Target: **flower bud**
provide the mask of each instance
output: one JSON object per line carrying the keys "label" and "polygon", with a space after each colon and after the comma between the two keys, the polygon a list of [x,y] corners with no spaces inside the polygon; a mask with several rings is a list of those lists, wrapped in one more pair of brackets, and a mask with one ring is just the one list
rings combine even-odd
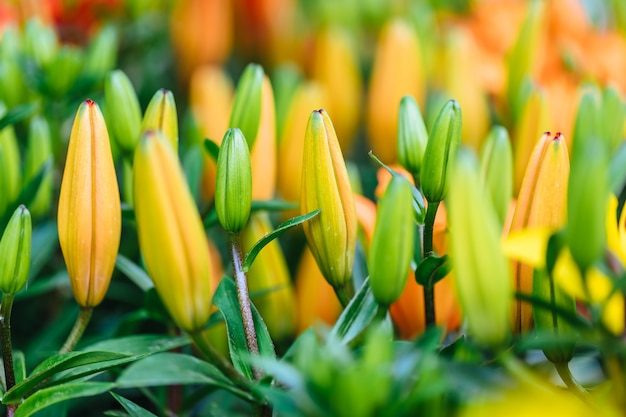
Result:
{"label": "flower bud", "polygon": [[[256,258],[247,273],[248,287],[252,299],[268,328],[273,340],[284,340],[292,336],[295,330],[296,322],[296,314],[295,297],[287,264],[279,242],[275,240],[264,247]],[[267,212],[257,212],[252,215],[248,224],[243,230],[241,235],[242,243],[242,249],[247,253],[256,242],[272,231],[272,226]]]}
{"label": "flower bud", "polygon": [[500,229],[495,211],[489,200],[484,197],[484,190],[481,184],[477,162],[473,154],[468,151],[461,151],[456,159],[456,165],[451,176],[448,209],[449,222],[452,231],[450,236],[451,252],[458,298],[462,306],[463,314],[467,321],[469,333],[473,335],[479,343],[490,346],[500,346],[508,340],[512,297],[511,281],[509,274],[509,266],[500,246]]}
{"label": "flower bud", "polygon": [[262,66],[255,64],[249,64],[245,69],[238,83],[230,116],[229,126],[235,128],[239,128],[248,142],[248,147],[252,149],[258,133],[261,120],[261,114],[263,103],[262,94],[264,78],[264,72]]}
{"label": "flower bud", "polygon": [[567,214],[568,222],[566,235],[571,254],[581,270],[585,272],[602,256],[605,246],[606,239],[605,220],[605,208],[610,195],[608,179],[608,163],[604,144],[599,141],[589,141],[577,146],[578,152],[572,154],[572,167],[568,185],[569,192],[567,196]]}
{"label": "flower bud", "polygon": [[360,114],[362,98],[362,82],[358,59],[353,41],[350,37],[350,32],[337,26],[334,27],[320,30],[316,38],[312,72],[312,79],[318,82],[328,91],[333,92],[333,98],[326,103],[328,112],[335,116],[335,129],[343,152],[349,152],[356,135]]}
{"label": "flower bud", "polygon": [[215,195],[215,207],[220,223],[225,230],[232,233],[237,233],[242,230],[248,221],[250,214],[252,198],[252,179],[250,157],[246,140],[239,129],[231,128],[226,132],[220,148],[217,164],[217,175]]}
{"label": "flower bud", "polygon": [[58,212],[58,227],[60,244],[67,268],[76,301],[82,307],[95,307],[102,301],[108,288],[119,246],[121,230],[121,214],[119,190],[109,142],[109,136],[101,113],[96,103],[91,100],[87,100],[80,105],[72,128],[66,162],[61,185]]}
{"label": "flower bud", "polygon": [[551,118],[547,98],[543,91],[536,86],[532,86],[528,97],[520,108],[520,119],[513,132],[514,156],[514,187],[513,191],[514,195],[518,195],[527,166],[536,143],[537,137],[547,130],[551,123]]}
{"label": "flower bud", "polygon": [[121,148],[126,152],[133,152],[139,139],[141,122],[142,122],[141,110],[138,98],[131,82],[124,72],[120,70],[115,70],[110,72],[105,81],[104,90],[107,113],[113,136]]}
{"label": "flower bud", "polygon": [[115,68],[118,49],[118,35],[114,26],[104,26],[90,42],[84,61],[83,73],[88,75],[99,81],[104,79],[107,73]]}
{"label": "flower bud", "polygon": [[457,151],[461,141],[462,118],[461,109],[458,103],[453,100],[449,100],[440,111],[432,129],[424,155],[422,164],[420,177],[422,184],[422,191],[427,200],[431,203],[443,200],[447,191],[447,178],[449,170],[455,159]]}
{"label": "flower bud", "polygon": [[73,86],[75,81],[81,70],[83,55],[81,49],[67,45],[60,48],[52,61],[46,71],[46,87],[58,97],[65,95]]}
{"label": "flower bud", "polygon": [[[601,93],[598,87],[594,85],[584,85],[578,108],[575,121],[572,142],[572,157],[586,148],[586,143],[589,142],[602,140],[602,134],[603,126],[601,126],[602,101]],[[611,120],[610,124],[614,123]]]}
{"label": "flower bud", "polygon": [[324,276],[335,289],[347,289],[351,284],[351,279],[357,235],[357,222],[354,201],[344,160],[330,117],[324,110],[314,110],[310,116],[305,135],[302,178],[301,214],[305,214],[321,208],[319,215],[304,223],[303,227],[308,244]]}
{"label": "flower bud", "polygon": [[[49,161],[54,159],[53,158],[50,130],[47,120],[41,116],[36,116],[31,119],[29,126],[28,144],[24,170],[24,182],[27,183],[33,179]],[[35,196],[31,203],[31,212],[34,217],[38,217],[46,215],[50,209],[52,197],[52,178],[53,174],[52,170],[48,170],[43,178]]]}
{"label": "flower bud", "polygon": [[20,35],[18,29],[12,25],[8,25],[3,28],[2,37],[0,44],[0,99],[10,107],[13,107],[23,102],[25,94],[28,90],[24,82],[24,76],[19,63],[22,52]]}
{"label": "flower bud", "polygon": [[414,27],[406,21],[398,19],[389,22],[383,27],[377,48],[370,81],[368,102],[367,106],[368,138],[374,154],[387,163],[393,163],[397,158],[395,142],[397,136],[398,104],[403,96],[410,95],[414,97],[418,103],[424,104],[425,86],[424,73],[419,40]]}
{"label": "flower bud", "polygon": [[[566,223],[566,204],[568,192],[569,162],[569,157],[565,138],[559,133],[553,136],[548,132],[541,137],[534,150],[524,176],[510,227],[511,232],[529,228],[546,227],[552,231],[556,231]],[[527,294],[531,294],[533,289],[533,266],[518,262],[513,263],[514,284],[517,291]],[[512,325],[514,333],[523,332],[530,329],[532,320],[532,306],[528,303],[516,299]]]}
{"label": "flower bud", "polygon": [[377,302],[387,307],[397,300],[405,287],[414,249],[415,225],[413,218],[412,199],[412,194],[409,182],[402,177],[397,176],[392,178],[379,205],[376,224],[369,252],[368,267],[373,295]]}
{"label": "flower bud", "polygon": [[32,232],[31,217],[27,208],[21,204],[12,215],[0,241],[0,291],[5,294],[13,294],[20,290],[26,283],[28,278],[30,268]]}
{"label": "flower bud", "polygon": [[[0,165],[2,166],[0,169],[0,182],[3,188],[0,194],[0,211],[4,211],[7,205],[15,201],[22,187],[21,160],[17,138],[13,126],[6,126],[0,133]],[[6,114],[6,107],[0,102],[0,118]]]}
{"label": "flower bud", "polygon": [[511,200],[513,189],[513,160],[511,146],[507,130],[501,126],[494,126],[488,136],[482,148],[480,158],[481,176],[485,184],[501,225],[504,224]]}
{"label": "flower bud", "polygon": [[398,158],[401,165],[406,169],[415,177],[419,177],[424,154],[428,140],[428,135],[419,106],[412,96],[408,95],[402,98],[400,102],[398,122],[398,135],[397,139],[398,147]]}
{"label": "flower bud", "polygon": [[624,102],[619,92],[614,87],[608,87],[603,91],[602,102],[602,107],[600,129],[602,129],[602,135],[608,146],[608,148],[611,153],[615,151],[623,141],[624,126],[626,119],[626,110]]}
{"label": "flower bud", "polygon": [[30,20],[26,25],[24,33],[24,50],[29,57],[32,58],[37,65],[42,68],[46,68],[53,61],[58,49],[58,40],[54,29],[50,26],[43,24],[39,19],[35,18]]}
{"label": "flower bud", "polygon": [[272,87],[268,77],[264,76],[262,87],[262,102],[259,126],[254,144],[250,149],[250,154],[252,169],[252,175],[255,179],[252,189],[252,197],[256,200],[269,200],[274,197],[276,186],[276,177],[277,165],[276,161],[277,149],[275,112],[274,99]]}
{"label": "flower bud", "polygon": [[175,153],[178,151],[178,123],[176,106],[172,92],[164,89],[161,89],[154,94],[146,109],[140,129],[141,134],[145,134],[148,130],[160,130],[165,138],[169,141]]}
{"label": "flower bud", "polygon": [[134,201],[140,249],[150,276],[160,297],[176,324],[185,330],[191,332],[199,330],[206,324],[211,312],[211,265],[209,244],[197,208],[189,190],[181,167],[170,143],[160,131],[149,131],[144,133],[135,150],[134,165]]}

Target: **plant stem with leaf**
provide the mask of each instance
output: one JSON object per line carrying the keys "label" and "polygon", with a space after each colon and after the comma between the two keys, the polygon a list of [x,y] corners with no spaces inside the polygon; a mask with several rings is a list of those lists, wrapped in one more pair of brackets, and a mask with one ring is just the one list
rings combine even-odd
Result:
{"label": "plant stem with leaf", "polygon": [[72,329],[65,342],[59,352],[61,354],[68,353],[72,351],[82,336],[91,318],[93,311],[93,307],[82,307],[80,311],[73,328]]}
{"label": "plant stem with leaf", "polygon": [[[433,236],[435,219],[440,202],[432,202],[428,204],[425,220],[423,239],[423,259],[434,254],[433,247]],[[424,295],[424,304],[426,325],[427,327],[435,324],[436,317],[435,317],[434,294],[434,284],[429,283],[423,287]]]}
{"label": "plant stem with leaf", "polygon": [[[229,239],[231,254],[231,258],[233,266],[233,272],[237,289],[237,293],[247,346],[249,351],[252,356],[259,356],[259,350],[252,312],[251,303],[248,290],[247,281],[247,275],[243,269],[244,258],[241,246],[241,237],[239,233],[229,233]],[[260,369],[255,366],[252,370],[256,381],[260,380],[263,375]]]}
{"label": "plant stem with leaf", "polygon": [[553,364],[562,380],[569,389],[578,397],[585,402],[589,401],[590,397],[586,389],[577,382],[573,376],[567,362],[559,362]]}

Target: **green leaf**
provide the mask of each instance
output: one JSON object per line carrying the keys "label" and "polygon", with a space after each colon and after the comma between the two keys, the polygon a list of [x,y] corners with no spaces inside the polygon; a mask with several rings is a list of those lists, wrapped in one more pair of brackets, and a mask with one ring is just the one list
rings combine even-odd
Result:
{"label": "green leaf", "polygon": [[33,229],[32,234],[31,261],[31,267],[29,273],[29,280],[33,279],[49,261],[59,246],[57,226],[55,222],[50,221],[38,225]]}
{"label": "green leaf", "polygon": [[318,209],[306,214],[292,218],[279,225],[276,229],[259,240],[251,249],[247,255],[243,264],[243,271],[247,272],[251,266],[259,252],[268,244],[275,239],[288,230],[316,216],[322,209]]}
{"label": "green leaf", "polygon": [[515,295],[516,299],[530,303],[535,308],[545,309],[553,312],[558,316],[562,318],[574,327],[582,329],[587,329],[591,327],[591,323],[582,316],[572,312],[558,305],[554,305],[548,301],[544,300],[544,299],[520,292],[516,292]]}
{"label": "green leaf", "polygon": [[35,176],[23,186],[17,198],[7,206],[0,220],[0,225],[4,228],[8,222],[13,212],[22,204],[28,208],[35,198],[40,187],[49,170],[51,170],[53,166],[53,161],[51,156],[42,166]]}
{"label": "green leaf", "polygon": [[369,282],[369,278],[367,278],[357,293],[346,307],[331,330],[330,336],[338,339],[343,343],[349,343],[360,335],[367,329],[378,313],[379,306],[374,297]]}
{"label": "green leaf", "polygon": [[128,413],[129,417],[157,417],[156,415],[125,398],[112,392],[109,392],[123,407]]}
{"label": "green leaf", "polygon": [[71,291],[69,277],[67,271],[63,270],[60,270],[52,275],[36,279],[32,284],[27,284],[26,288],[20,291],[16,295],[16,300],[20,301],[33,298],[52,291],[66,289]]}
{"label": "green leaf", "polygon": [[204,141],[204,149],[214,162],[217,162],[220,146],[214,141],[208,138],[207,137]]}
{"label": "green leaf", "polygon": [[38,103],[30,103],[21,105],[12,108],[6,112],[4,116],[0,118],[0,131],[6,127],[17,123],[25,119],[34,113],[38,107]]}
{"label": "green leaf", "polygon": [[51,405],[74,398],[87,397],[101,394],[110,390],[116,386],[112,383],[96,382],[81,382],[61,385],[43,389],[38,391],[23,402],[15,412],[14,417],[28,417],[39,411],[44,409]]}
{"label": "green leaf", "polygon": [[25,357],[23,351],[14,351],[13,354],[15,382],[18,383],[22,382],[26,377],[26,372]]}
{"label": "green leaf", "polygon": [[412,184],[401,174],[388,166],[381,161],[374,155],[372,151],[369,151],[368,156],[388,171],[394,177],[398,176],[408,181],[411,186],[412,195],[413,199],[413,204],[415,219],[419,225],[423,225],[425,220],[426,212],[425,204],[424,199],[421,192]]}
{"label": "green leaf", "polygon": [[[259,211],[280,211],[296,209],[299,205],[296,203],[287,201],[279,200],[264,200],[260,201],[252,201],[251,208],[251,213]],[[215,210],[211,210],[205,218],[203,222],[205,229],[207,229],[218,224],[218,220],[217,215]]]}
{"label": "green leaf", "polygon": [[73,352],[53,356],[47,359],[37,366],[31,375],[5,393],[1,401],[5,404],[11,404],[16,403],[50,379],[54,375],[62,371],[84,365],[114,360],[126,357],[129,355],[117,352],[97,351],[90,352]]}
{"label": "green leaf", "polygon": [[430,255],[423,259],[417,266],[415,273],[415,279],[421,286],[430,287],[446,276],[451,271],[451,266],[447,255],[442,256]]}
{"label": "green leaf", "polygon": [[[234,281],[228,277],[224,277],[221,281],[214,295],[213,302],[223,316],[226,323],[230,356],[235,368],[250,380],[254,380],[245,335],[237,294],[236,286]],[[251,303],[253,318],[259,349],[259,356],[275,358],[275,353],[273,343],[263,320],[254,305]]]}
{"label": "green leaf", "polygon": [[120,254],[117,255],[115,266],[125,275],[143,291],[145,292],[149,290],[154,287],[154,285],[151,279],[145,271],[139,266],[133,262],[129,259]]}
{"label": "green leaf", "polygon": [[175,336],[153,335],[136,335],[124,337],[108,339],[91,345],[83,349],[83,351],[105,351],[110,350],[129,355],[138,355],[150,353],[156,353],[174,349],[188,345],[192,342],[185,336]]}

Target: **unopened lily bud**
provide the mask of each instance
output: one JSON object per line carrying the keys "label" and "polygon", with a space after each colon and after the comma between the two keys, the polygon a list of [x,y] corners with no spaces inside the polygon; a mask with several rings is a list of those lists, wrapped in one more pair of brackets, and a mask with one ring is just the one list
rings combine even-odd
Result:
{"label": "unopened lily bud", "polygon": [[418,102],[423,104],[425,91],[424,73],[419,40],[415,29],[408,21],[397,19],[388,23],[383,27],[378,44],[370,80],[369,93],[367,108],[368,136],[373,151],[383,162],[392,163],[396,161],[397,157],[395,142],[397,136],[398,104],[403,96],[412,95]]}
{"label": "unopened lily bud", "polygon": [[461,109],[458,103],[453,100],[449,100],[440,111],[432,130],[426,148],[422,164],[420,177],[422,184],[422,191],[427,200],[431,203],[438,202],[444,199],[447,191],[447,177],[456,157],[457,150],[461,142],[462,120]]}
{"label": "unopened lily bud", "polygon": [[526,169],[536,144],[537,138],[551,126],[551,118],[547,98],[544,92],[539,88],[533,85],[528,96],[521,106],[520,111],[520,118],[513,131],[514,157],[514,187],[513,192],[516,196],[519,192]]}
{"label": "unopened lily bud", "polygon": [[19,57],[22,52],[20,33],[16,27],[12,25],[8,25],[3,28],[2,37],[0,44],[0,99],[10,107],[13,107],[23,102],[25,93],[27,89],[24,82],[24,77],[19,62]]}
{"label": "unopened lily bud", "polygon": [[140,249],[145,261],[147,270],[155,285],[156,290],[176,324],[186,331],[192,332],[202,329],[209,318],[211,311],[211,265],[209,244],[197,209],[177,157],[169,142],[160,131],[149,131],[144,133],[135,150],[134,165],[134,201]]}
{"label": "unopened lily bud", "polygon": [[602,132],[603,128],[601,125],[602,100],[601,93],[598,87],[594,85],[587,85],[584,88],[579,104],[575,121],[572,142],[572,157],[586,148],[586,143],[589,142],[602,140]]}
{"label": "unopened lily bud", "polygon": [[178,123],[176,106],[172,92],[164,89],[159,89],[154,95],[149,103],[144,115],[140,130],[143,135],[149,130],[160,130],[165,138],[169,141],[175,152],[178,152]]}
{"label": "unopened lily bud", "polygon": [[246,139],[239,129],[231,128],[226,132],[220,148],[217,164],[217,174],[215,196],[215,207],[220,223],[225,230],[232,233],[237,233],[241,231],[249,220],[252,198],[252,180],[250,156]]}
{"label": "unopened lily bud", "polygon": [[314,110],[310,116],[305,135],[302,178],[301,201],[301,213],[305,214],[321,208],[320,214],[303,224],[305,235],[309,246],[324,276],[335,289],[345,289],[350,288],[357,234],[357,221],[354,200],[343,156],[330,118],[325,110]]}
{"label": "unopened lily bud", "polygon": [[495,347],[503,345],[508,340],[512,297],[512,291],[508,264],[500,245],[500,229],[496,213],[488,198],[484,198],[484,189],[481,183],[478,164],[475,157],[471,152],[462,150],[459,154],[450,181],[450,190],[448,198],[448,217],[452,231],[450,236],[451,252],[458,298],[468,325],[468,331],[481,344]]}
{"label": "unopened lily bud", "polygon": [[[0,171],[0,179],[3,189],[0,198],[0,209],[4,210],[8,204],[12,203],[17,198],[22,186],[21,160],[17,138],[13,126],[6,126],[0,133],[0,163],[3,167]],[[4,116],[7,110],[3,103],[0,103],[0,117]]]}
{"label": "unopened lily bud", "polygon": [[481,175],[484,181],[492,202],[497,214],[501,225],[504,224],[511,200],[513,192],[513,159],[510,140],[506,128],[499,126],[494,126],[488,136],[482,148],[480,157]]}
{"label": "unopened lily bud", "polygon": [[83,72],[88,75],[99,81],[103,79],[107,73],[115,68],[118,49],[118,35],[114,26],[104,26],[90,42],[84,62]]}
{"label": "unopened lily bud", "polygon": [[252,149],[257,136],[261,119],[262,99],[262,93],[264,78],[264,72],[262,67],[257,64],[249,64],[245,69],[238,83],[236,90],[229,123],[229,127],[239,128],[248,142],[249,149]]}
{"label": "unopened lily bud", "polygon": [[395,176],[391,180],[379,205],[376,224],[369,252],[368,267],[373,295],[377,302],[387,307],[398,299],[405,287],[414,250],[415,224],[413,219],[412,196],[411,186],[407,180],[399,176]]}
{"label": "unopened lily bud", "polygon": [[[510,227],[511,232],[528,228],[545,227],[553,231],[560,229],[566,223],[569,167],[569,156],[565,139],[559,132],[553,136],[548,132],[541,137],[534,150],[524,176]],[[514,283],[516,290],[526,294],[531,294],[533,289],[533,266],[518,262],[513,262]],[[528,303],[516,299],[513,315],[512,327],[514,332],[523,332],[530,329],[532,321],[532,306]]]}
{"label": "unopened lily bud", "polygon": [[104,90],[107,112],[113,136],[121,148],[126,152],[133,152],[140,135],[140,128],[142,121],[141,110],[138,98],[131,82],[124,72],[120,70],[115,70],[110,72],[105,81]]}
{"label": "unopened lily bud", "polygon": [[614,87],[608,87],[603,91],[602,102],[602,109],[601,116],[602,120],[600,126],[603,131],[603,136],[608,146],[609,152],[614,152],[623,141],[624,126],[626,119],[626,109],[625,104],[619,92]]}
{"label": "unopened lily bud", "polygon": [[76,47],[67,45],[60,48],[47,69],[46,74],[46,85],[48,89],[58,96],[62,96],[69,91],[80,72],[82,64],[83,56],[82,51]]}
{"label": "unopened lily bud", "polygon": [[[53,159],[52,145],[49,125],[46,119],[41,116],[36,116],[31,119],[29,126],[28,143],[24,172],[24,182],[27,183],[35,177],[47,163]],[[52,198],[52,178],[53,174],[52,170],[48,170],[45,175],[30,206],[33,217],[43,216],[49,212]]]}
{"label": "unopened lily bud", "polygon": [[102,301],[108,288],[113,271],[120,241],[121,229],[121,212],[119,191],[116,174],[111,152],[108,132],[102,115],[97,104],[91,100],[87,100],[80,105],[72,128],[66,162],[60,192],[58,212],[58,226],[60,246],[66,263],[70,280],[76,301],[82,307],[95,307]]}
{"label": "unopened lily bud", "polygon": [[[295,294],[291,282],[288,266],[279,242],[275,240],[264,247],[255,259],[247,273],[248,287],[252,299],[268,328],[273,340],[284,340],[292,336],[296,327],[296,315]],[[268,214],[264,212],[257,212],[252,215],[249,222],[242,232],[241,237],[243,251],[248,252],[255,243],[273,230]]]}
{"label": "unopened lily bud", "polygon": [[422,162],[428,139],[428,133],[418,104],[412,96],[408,95],[403,97],[400,102],[398,122],[398,134],[397,138],[398,148],[398,158],[401,165],[415,177],[419,178]]}
{"label": "unopened lily bud", "polygon": [[608,163],[604,144],[599,141],[589,141],[578,148],[579,152],[572,155],[572,167],[568,185],[569,191],[567,198],[567,240],[572,256],[581,270],[585,272],[598,260],[604,251],[606,239],[605,218],[605,208],[610,195],[608,177]]}
{"label": "unopened lily bud", "polygon": [[[273,198],[276,190],[276,179],[277,165],[276,161],[277,153],[276,126],[276,122],[274,98],[272,87],[268,77],[264,75],[262,86],[262,102],[259,127],[257,133],[256,139],[252,141],[254,144],[250,149],[250,153],[252,168],[252,175],[255,179],[252,190],[253,199],[258,200],[269,200]],[[250,139],[247,144],[251,144]]]}
{"label": "unopened lily bud", "polygon": [[31,217],[27,208],[21,204],[13,214],[6,227],[0,241],[0,291],[5,294],[13,294],[18,291],[26,284],[30,268],[32,231]]}
{"label": "unopened lily bud", "polygon": [[316,36],[312,73],[312,79],[318,82],[328,91],[333,92],[333,98],[327,102],[327,111],[334,115],[335,121],[334,125],[343,152],[349,152],[355,137],[360,115],[363,85],[356,49],[350,32],[338,26],[320,30]]}
{"label": "unopened lily bud", "polygon": [[44,24],[37,18],[30,20],[26,25],[24,35],[24,50],[29,57],[32,58],[37,65],[42,68],[46,68],[53,61],[58,49],[58,40],[55,32],[53,28]]}

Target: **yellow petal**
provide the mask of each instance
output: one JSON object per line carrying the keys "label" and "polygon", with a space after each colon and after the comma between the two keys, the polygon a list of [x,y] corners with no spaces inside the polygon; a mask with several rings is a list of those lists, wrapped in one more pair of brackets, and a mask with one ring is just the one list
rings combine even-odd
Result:
{"label": "yellow petal", "polygon": [[534,267],[535,268],[544,268],[548,241],[551,234],[550,228],[546,227],[539,227],[537,228],[523,229],[510,232],[502,241],[502,248],[504,253],[509,259],[516,260]]}

